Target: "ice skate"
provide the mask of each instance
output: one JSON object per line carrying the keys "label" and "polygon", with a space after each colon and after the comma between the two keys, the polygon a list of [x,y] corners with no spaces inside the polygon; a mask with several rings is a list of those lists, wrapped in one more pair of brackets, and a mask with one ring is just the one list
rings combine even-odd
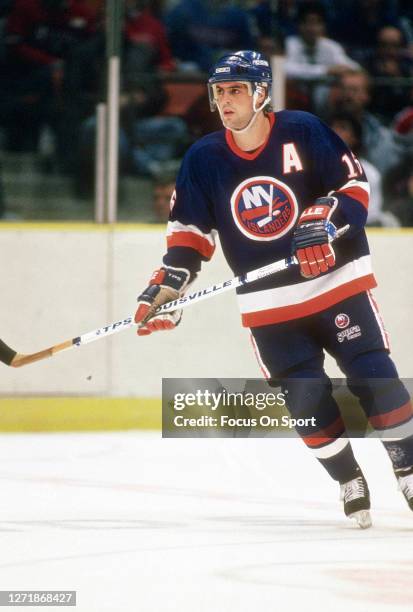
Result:
{"label": "ice skate", "polygon": [[371,527],[372,523],[370,513],[370,497],[367,483],[362,473],[360,476],[341,485],[341,493],[340,498],[344,503],[344,513],[350,518],[355,520],[361,529],[365,529]]}
{"label": "ice skate", "polygon": [[413,466],[405,470],[398,470],[396,473],[397,481],[398,479],[399,488],[403,494],[410,508],[413,512]]}

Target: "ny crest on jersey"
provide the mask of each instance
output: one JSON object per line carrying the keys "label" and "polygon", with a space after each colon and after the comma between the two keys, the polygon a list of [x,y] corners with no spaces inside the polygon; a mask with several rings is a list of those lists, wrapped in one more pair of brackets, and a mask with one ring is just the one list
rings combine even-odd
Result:
{"label": "ny crest on jersey", "polygon": [[294,225],[298,215],[298,207],[295,195],[287,185],[273,177],[263,176],[258,176],[243,181],[234,191],[231,198],[231,209],[234,221],[238,228],[244,235],[253,240],[264,241],[275,240],[285,235]]}

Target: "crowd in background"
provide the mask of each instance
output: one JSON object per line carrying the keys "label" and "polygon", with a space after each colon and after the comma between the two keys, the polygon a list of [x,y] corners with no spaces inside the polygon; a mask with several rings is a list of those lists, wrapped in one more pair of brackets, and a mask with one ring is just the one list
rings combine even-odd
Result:
{"label": "crowd in background", "polygon": [[[332,127],[361,159],[371,184],[372,198],[368,223],[372,225],[413,225],[413,3],[406,0],[249,0],[124,0],[121,56],[120,169],[122,173],[149,177],[155,181],[155,190],[163,194],[173,185],[174,174],[187,147],[198,137],[220,127],[219,117],[209,112],[205,78],[214,61],[224,53],[253,47],[268,55],[284,55],[287,80],[287,107],[314,112]],[[1,148],[7,152],[37,152],[43,172],[56,172],[72,177],[80,198],[93,188],[93,156],[96,127],[95,106],[106,96],[105,0],[0,0],[0,112]],[[167,197],[161,196],[156,211],[160,219],[164,219],[168,210]]]}

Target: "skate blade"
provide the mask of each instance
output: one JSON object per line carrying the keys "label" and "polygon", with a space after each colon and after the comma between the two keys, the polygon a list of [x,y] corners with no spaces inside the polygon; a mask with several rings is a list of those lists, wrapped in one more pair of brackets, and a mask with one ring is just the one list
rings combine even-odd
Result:
{"label": "skate blade", "polygon": [[361,510],[356,512],[355,512],[349,516],[350,519],[354,519],[357,523],[360,528],[362,529],[366,529],[371,527],[372,526],[372,522],[370,514],[371,513],[367,510]]}

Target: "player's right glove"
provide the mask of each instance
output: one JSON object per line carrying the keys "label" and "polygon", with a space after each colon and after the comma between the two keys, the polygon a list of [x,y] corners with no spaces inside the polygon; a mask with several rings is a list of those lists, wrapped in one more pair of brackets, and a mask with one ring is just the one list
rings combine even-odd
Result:
{"label": "player's right glove", "polygon": [[137,331],[138,335],[148,335],[156,331],[169,330],[175,328],[179,323],[182,317],[182,309],[163,314],[155,315],[156,311],[159,306],[182,296],[189,283],[190,278],[190,274],[189,270],[164,266],[153,273],[149,285],[138,298],[138,306],[135,315],[135,322],[140,324]]}
{"label": "player's right glove", "polygon": [[300,216],[294,231],[292,247],[292,253],[297,257],[302,276],[309,278],[315,277],[319,275],[335,265],[335,254],[330,242],[336,237],[336,228],[330,219],[337,205],[337,199],[333,197],[323,197],[317,199],[314,204],[303,211]]}

